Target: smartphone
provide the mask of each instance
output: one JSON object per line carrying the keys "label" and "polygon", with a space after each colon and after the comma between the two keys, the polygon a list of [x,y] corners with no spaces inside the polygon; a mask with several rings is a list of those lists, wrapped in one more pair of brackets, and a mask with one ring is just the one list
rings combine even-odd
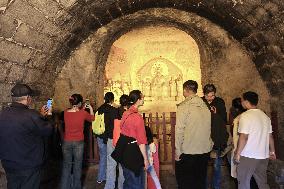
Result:
{"label": "smartphone", "polygon": [[85,105],[88,106],[90,105],[90,100],[88,99],[85,100]]}
{"label": "smartphone", "polygon": [[47,104],[46,105],[48,109],[48,115],[52,115],[52,110],[51,112],[53,100],[54,99],[50,98],[47,100]]}

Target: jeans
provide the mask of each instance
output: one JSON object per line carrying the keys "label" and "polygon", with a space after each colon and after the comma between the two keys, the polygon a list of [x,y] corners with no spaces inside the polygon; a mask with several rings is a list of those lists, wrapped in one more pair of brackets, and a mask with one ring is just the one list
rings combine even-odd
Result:
{"label": "jeans", "polygon": [[136,174],[135,173],[128,169],[124,167],[122,167],[123,169],[123,173],[125,180],[123,184],[123,189],[144,189],[145,187],[145,175],[144,168],[141,168],[141,171],[138,177],[134,175]]}
{"label": "jeans", "polygon": [[176,160],[176,164],[175,173],[178,186],[178,189],[188,189],[189,187],[192,189],[206,189],[207,168],[209,157],[209,153],[205,153],[207,154],[182,154],[180,157],[181,160],[177,161]]}
{"label": "jeans", "polygon": [[[111,156],[111,155],[114,150],[113,144],[113,140],[112,139],[108,139],[107,146],[107,165],[106,172],[107,170],[106,179],[106,183],[104,189],[114,189],[115,187],[116,173],[116,169],[117,163]],[[123,189],[123,185],[124,181],[123,171],[121,166],[119,163],[119,168],[118,185],[118,189]]]}
{"label": "jeans", "polygon": [[[68,189],[72,188],[77,189],[81,189],[81,179],[82,165],[84,146],[84,142],[82,141],[64,141],[62,149],[63,151],[63,167],[62,171],[61,184],[60,188],[63,189]],[[71,174],[72,166],[73,164],[73,179],[71,179]],[[73,156],[74,158],[74,164],[72,161]]]}
{"label": "jeans", "polygon": [[159,179],[153,166],[151,165],[147,170],[147,171],[151,176],[155,184],[156,188],[157,189],[161,189],[161,185]]}
{"label": "jeans", "polygon": [[106,179],[106,173],[107,157],[107,145],[103,143],[103,139],[98,137],[97,136],[97,140],[99,151],[99,167],[98,172],[97,181],[105,181]]}
{"label": "jeans", "polygon": [[222,158],[220,157],[221,151],[222,150],[216,150],[217,157],[215,158],[214,163],[213,178],[213,188],[216,189],[220,189],[221,177],[221,168]]}
{"label": "jeans", "polygon": [[36,169],[18,170],[9,170],[5,169],[7,181],[7,189],[39,189],[40,187],[40,169]]}

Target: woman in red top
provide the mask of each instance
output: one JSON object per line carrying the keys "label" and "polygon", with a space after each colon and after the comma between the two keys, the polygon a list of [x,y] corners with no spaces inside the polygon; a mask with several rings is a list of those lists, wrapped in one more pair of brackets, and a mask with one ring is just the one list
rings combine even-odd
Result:
{"label": "woman in red top", "polygon": [[[143,105],[144,101],[144,97],[140,90],[134,90],[130,92],[129,97],[131,107],[126,111],[124,113],[122,117],[121,124],[122,122],[121,129],[121,134],[136,139],[138,145],[144,160],[144,165],[145,169],[147,169],[149,165],[148,159],[146,153],[146,148],[145,146],[147,143],[146,133],[144,125],[144,121],[142,117],[138,112],[138,107]],[[123,186],[123,189],[144,189],[145,181],[145,176],[144,172],[143,167],[141,168],[140,173],[138,176],[135,173],[124,166],[123,167],[123,172],[125,179]],[[129,162],[132,163],[137,163],[135,162]]]}
{"label": "woman in red top", "polygon": [[[81,173],[83,156],[84,142],[84,136],[83,131],[84,125],[84,121],[90,121],[88,122],[94,121],[95,118],[93,114],[93,110],[91,106],[87,106],[90,110],[90,114],[82,108],[83,102],[83,97],[79,94],[73,94],[69,99],[69,101],[72,106],[73,107],[64,111],[64,118],[65,126],[64,141],[62,149],[63,153],[63,166],[61,182],[61,189],[67,189],[71,188],[71,175],[72,163],[74,166],[73,169],[73,185],[72,183],[74,189],[81,189]],[[74,157],[74,165],[71,159]]]}

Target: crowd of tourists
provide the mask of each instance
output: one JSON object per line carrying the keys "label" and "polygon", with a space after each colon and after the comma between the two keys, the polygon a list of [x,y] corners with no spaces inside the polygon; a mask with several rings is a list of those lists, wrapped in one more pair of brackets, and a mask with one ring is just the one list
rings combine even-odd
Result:
{"label": "crowd of tourists", "polygon": [[[270,118],[261,110],[257,108],[259,98],[257,93],[250,91],[243,93],[241,97],[236,98],[232,100],[232,107],[229,113],[229,123],[227,129],[227,116],[225,104],[223,99],[216,96],[216,87],[212,84],[205,85],[203,89],[204,96],[201,98],[196,95],[198,87],[198,85],[195,81],[189,80],[184,83],[183,88],[183,93],[185,100],[179,104],[177,109],[175,145],[176,151],[176,167],[175,172],[178,185],[178,189],[185,189],[189,188],[198,189],[204,188],[221,189],[221,166],[222,160],[225,155],[228,157],[231,168],[231,175],[235,180],[236,188],[241,189],[259,188],[260,189],[269,189],[267,182],[267,168],[269,159],[276,159],[271,122]],[[212,178],[208,180],[207,173],[208,168],[207,166],[210,158],[214,160]]]}
{"label": "crowd of tourists", "polygon": [[[256,187],[260,189],[269,189],[266,172],[269,159],[276,159],[270,118],[261,110],[257,108],[259,95],[251,90],[232,100],[232,107],[229,112],[229,117],[227,121],[227,113],[224,100],[216,95],[216,87],[212,84],[208,84],[203,87],[204,96],[200,98],[197,94],[198,85],[196,81],[188,80],[183,85],[183,95],[185,99],[177,105],[175,133],[175,173],[178,189],[204,189],[208,188],[221,189],[221,166],[226,156],[231,168],[231,175],[235,180],[236,187],[240,189],[248,189]],[[64,135],[62,139],[62,153],[63,157],[62,170],[59,189],[82,189],[81,179],[84,150],[84,123],[89,122],[96,137],[99,150],[99,157],[98,174],[96,180],[98,184],[104,185],[104,189],[145,189],[145,175],[149,174],[152,179],[156,189],[162,188],[154,167],[153,154],[157,153],[156,147],[151,130],[144,122],[143,118],[139,112],[139,107],[144,105],[144,94],[138,90],[134,90],[120,97],[120,107],[114,106],[114,94],[108,91],[104,96],[104,103],[95,111],[90,103],[79,94],[74,94],[69,97],[70,107],[63,112],[61,117],[64,129]],[[10,106],[2,110],[0,114],[0,159],[6,174],[8,189],[40,189],[40,175],[42,166],[45,161],[46,153],[45,138],[51,135],[54,130],[54,122],[51,115],[52,108],[44,104],[39,112],[30,108],[33,103],[34,96],[38,96],[39,92],[32,89],[27,84],[17,84],[11,89],[12,102]],[[213,163],[212,179],[207,177],[208,163],[211,158]]]}

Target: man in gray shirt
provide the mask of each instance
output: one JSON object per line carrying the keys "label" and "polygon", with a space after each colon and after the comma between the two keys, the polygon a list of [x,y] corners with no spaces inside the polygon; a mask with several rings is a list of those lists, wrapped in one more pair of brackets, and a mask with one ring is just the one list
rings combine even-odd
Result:
{"label": "man in gray shirt", "polygon": [[213,144],[210,136],[211,134],[211,115],[210,111],[204,101],[200,97],[196,95],[198,87],[197,81],[189,80],[183,84],[183,93],[185,100],[178,105],[177,110],[175,137],[176,157],[176,177],[178,185],[178,189],[186,189],[189,187],[193,189],[199,189],[206,188],[207,168],[209,157],[209,153],[212,149]]}

